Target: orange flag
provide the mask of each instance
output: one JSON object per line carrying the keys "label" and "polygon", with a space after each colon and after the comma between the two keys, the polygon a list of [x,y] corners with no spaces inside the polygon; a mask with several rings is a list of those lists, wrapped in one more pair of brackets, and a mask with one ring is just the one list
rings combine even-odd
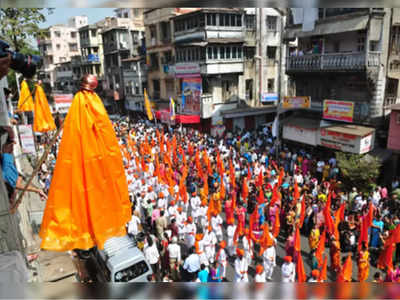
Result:
{"label": "orange flag", "polygon": [[260,170],[257,180],[256,186],[261,187],[262,187],[263,183],[263,175],[262,170]]}
{"label": "orange flag", "polygon": [[36,132],[46,132],[57,129],[49,107],[46,96],[41,86],[37,84],[36,87],[35,97],[34,110],[34,117],[33,130]]}
{"label": "orange flag", "polygon": [[248,165],[247,179],[247,181],[250,181],[252,177],[251,171],[249,166]]}
{"label": "orange flag", "polygon": [[343,278],[344,282],[351,282],[352,280],[352,262],[351,255],[348,255],[348,256],[344,264],[343,265],[341,272],[340,270],[339,278]]}
{"label": "orange flag", "polygon": [[229,172],[230,177],[230,181],[232,185],[233,189],[235,189],[235,184],[236,186],[235,179],[235,174],[232,162],[232,160],[230,160],[229,165],[229,167],[230,171],[229,169],[230,174]]}
{"label": "orange flag", "polygon": [[29,111],[33,111],[34,109],[34,104],[33,99],[28,86],[27,82],[24,79],[21,84],[20,95],[18,102],[18,111],[24,112]]}
{"label": "orange flag", "polygon": [[278,179],[278,186],[279,188],[282,184],[283,179],[285,172],[284,174],[284,169],[282,168],[281,167]]}
{"label": "orange flag", "polygon": [[242,198],[245,203],[247,203],[247,199],[249,191],[248,190],[247,179],[245,176],[243,180],[242,193]]}
{"label": "orange flag", "polygon": [[330,211],[331,201],[331,192],[329,192],[326,204],[323,210],[323,215],[324,213],[326,227],[329,234],[334,234],[335,232],[335,228]]}
{"label": "orange flag", "polygon": [[258,200],[258,204],[263,204],[265,202],[264,193],[262,189],[260,189],[259,192]]}
{"label": "orange flag", "polygon": [[221,180],[220,189],[220,200],[225,199],[226,193],[225,186],[223,180]]}
{"label": "orange flag", "polygon": [[395,244],[391,243],[388,245],[387,246],[385,242],[384,250],[381,250],[378,260],[377,266],[379,269],[383,269],[387,266],[389,270],[393,270],[393,259],[394,245]]}
{"label": "orange flag", "polygon": [[273,188],[272,196],[271,198],[270,207],[272,207],[275,203],[275,202],[279,200],[278,188],[278,184],[275,184]]}
{"label": "orange flag", "polygon": [[315,255],[317,259],[319,267],[320,266],[321,266],[323,261],[322,260],[323,254],[325,249],[326,235],[326,230],[324,230],[319,241]]}
{"label": "orange flag", "polygon": [[302,283],[302,282],[306,282],[307,278],[305,270],[301,253],[299,253],[298,256],[296,267],[297,278],[297,282]]}
{"label": "orange flag", "polygon": [[279,235],[280,229],[280,218],[279,209],[276,209],[275,215],[275,219],[273,227],[273,235],[275,238]]}
{"label": "orange flag", "polygon": [[319,278],[320,282],[328,280],[327,279],[327,272],[328,258],[325,254],[324,257],[323,262]]}
{"label": "orange flag", "polygon": [[299,226],[296,226],[295,241],[295,246],[294,244],[295,251],[296,251],[300,252],[301,250],[301,238],[300,233]]}
{"label": "orange flag", "polygon": [[305,204],[305,200],[303,196],[303,200],[301,202],[301,210],[299,222],[299,227],[302,228],[305,217],[305,213],[306,209]]}
{"label": "orange flag", "polygon": [[360,228],[360,235],[358,241],[358,251],[360,251],[362,247],[362,243],[365,242],[367,246],[368,244],[368,216],[366,215],[362,217],[362,220]]}
{"label": "orange flag", "polygon": [[122,160],[122,156],[114,130],[101,99],[94,92],[84,91],[79,91],[75,96],[64,123],[63,134],[41,227],[40,236],[42,240],[41,248],[53,251],[66,251],[74,249],[89,249],[97,245],[102,250],[105,242],[112,237],[126,235],[126,224],[131,218],[131,204],[129,200],[128,187]]}
{"label": "orange flag", "polygon": [[262,235],[260,239],[260,250],[259,254],[260,256],[263,254],[264,250],[273,245],[273,241],[270,235],[270,233],[268,223],[265,223],[261,226],[262,230]]}

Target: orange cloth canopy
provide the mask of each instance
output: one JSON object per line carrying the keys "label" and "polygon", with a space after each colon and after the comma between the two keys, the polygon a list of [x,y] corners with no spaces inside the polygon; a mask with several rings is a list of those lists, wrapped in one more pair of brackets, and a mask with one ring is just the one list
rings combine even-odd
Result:
{"label": "orange cloth canopy", "polygon": [[33,111],[34,109],[34,103],[27,83],[24,79],[21,84],[20,95],[18,102],[18,111],[22,111],[24,112],[29,111]]}
{"label": "orange cloth canopy", "polygon": [[46,132],[57,129],[49,107],[47,99],[42,87],[40,85],[36,85],[35,99],[34,108],[34,117],[33,130],[36,132]]}
{"label": "orange cloth canopy", "polygon": [[96,245],[102,250],[105,241],[114,236],[121,236],[126,234],[125,224],[131,219],[131,211],[127,183],[122,160],[122,156],[114,130],[101,100],[96,93],[87,91],[79,91],[75,96],[65,121],[56,164],[42,223],[40,234],[42,241],[41,248],[54,251],[65,251],[73,249],[89,249]]}

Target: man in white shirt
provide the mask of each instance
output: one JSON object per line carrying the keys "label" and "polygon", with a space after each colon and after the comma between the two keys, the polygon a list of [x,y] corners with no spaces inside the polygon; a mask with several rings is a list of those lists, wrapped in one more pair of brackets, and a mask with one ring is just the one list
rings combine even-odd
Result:
{"label": "man in white shirt", "polygon": [[177,242],[177,238],[175,236],[173,237],[172,238],[172,243],[169,244],[167,248],[169,255],[169,260],[170,268],[173,280],[176,281],[178,280],[178,276],[177,267],[181,262],[181,249]]}
{"label": "man in white shirt", "polygon": [[266,278],[267,280],[271,280],[274,269],[276,265],[276,250],[274,245],[272,245],[266,249],[263,254],[263,262]]}
{"label": "man in white shirt", "polygon": [[198,223],[199,219],[199,215],[201,202],[200,197],[195,193],[197,192],[193,192],[190,200],[191,210],[192,208],[191,214],[193,219],[195,223]]}
{"label": "man in white shirt", "polygon": [[239,248],[237,248],[237,257],[235,260],[234,266],[235,272],[235,282],[248,282],[248,265],[247,260],[244,256],[244,250]]}
{"label": "man in white shirt", "polygon": [[186,246],[189,248],[194,246],[195,241],[195,237],[197,230],[196,226],[193,222],[192,216],[191,218],[190,215],[187,219],[187,221],[185,227],[185,238]]}
{"label": "man in white shirt", "polygon": [[221,269],[220,273],[223,279],[226,278],[226,269],[228,261],[227,260],[227,255],[225,250],[226,244],[227,243],[223,240],[220,244],[220,248],[216,256],[216,261],[220,264],[221,268]]}
{"label": "man in white shirt", "polygon": [[139,225],[141,222],[139,218],[135,215],[132,215],[131,221],[129,221],[128,226],[128,234],[135,236],[139,233]]}
{"label": "man in white shirt", "polygon": [[208,259],[210,263],[213,263],[214,262],[215,252],[215,247],[217,242],[217,238],[215,234],[212,230],[211,226],[208,226],[204,229],[203,229],[205,233],[204,237],[205,243],[205,252]]}
{"label": "man in white shirt", "polygon": [[184,263],[183,268],[186,272],[186,280],[189,281],[193,281],[197,278],[197,274],[200,269],[200,258],[198,254],[195,251],[194,247],[190,247],[190,254],[186,259]]}
{"label": "man in white shirt", "polygon": [[252,251],[253,245],[253,241],[250,239],[248,239],[249,234],[249,230],[247,227],[245,230],[245,234],[242,239],[243,248],[245,253],[245,257],[247,260],[247,264],[250,265],[252,260],[253,253]]}
{"label": "man in white shirt", "polygon": [[158,282],[159,278],[159,261],[160,257],[159,252],[156,246],[151,237],[147,237],[147,246],[144,250],[144,255],[147,260],[151,266],[154,273],[157,279]]}
{"label": "man in white shirt", "polygon": [[211,222],[212,228],[218,240],[218,242],[222,241],[223,237],[222,227],[223,221],[220,215],[215,212],[214,211],[212,218],[211,217]]}
{"label": "man in white shirt", "polygon": [[295,266],[293,262],[292,261],[292,257],[290,256],[285,256],[284,259],[285,262],[283,263],[281,268],[282,276],[282,282],[295,282],[295,277],[296,275],[295,270]]}
{"label": "man in white shirt", "polygon": [[229,256],[233,256],[234,255],[236,251],[236,247],[234,244],[234,234],[236,230],[236,225],[234,224],[228,224],[227,231],[227,251]]}
{"label": "man in white shirt", "polygon": [[186,213],[182,211],[184,210],[183,209],[180,205],[177,209],[176,220],[176,224],[178,227],[179,240],[184,240],[185,234],[185,221],[187,217]]}

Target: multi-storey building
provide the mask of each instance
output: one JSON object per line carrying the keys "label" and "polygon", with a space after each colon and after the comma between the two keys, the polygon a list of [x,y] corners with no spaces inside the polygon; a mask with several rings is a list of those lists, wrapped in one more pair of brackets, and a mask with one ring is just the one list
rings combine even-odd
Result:
{"label": "multi-storey building", "polygon": [[[122,60],[139,55],[142,50],[142,41],[144,26],[138,27],[131,19],[111,17],[113,18],[106,18],[104,27],[101,32],[103,44],[105,80],[105,86],[106,96],[104,100],[106,106],[114,106],[116,110],[120,111],[124,109],[125,87],[123,76],[122,64]],[[114,105],[115,103],[119,103],[119,105]]]}
{"label": "multi-storey building", "polygon": [[170,97],[177,98],[180,92],[179,84],[175,79],[173,68],[175,61],[174,32],[174,26],[172,18],[177,15],[195,10],[197,9],[164,8],[158,9],[151,9],[144,12],[146,52],[148,68],[148,93],[152,101],[157,102],[159,106],[162,106],[162,102],[166,103]]}
{"label": "multi-storey building", "polygon": [[104,73],[104,61],[103,48],[102,37],[100,33],[102,29],[103,22],[98,22],[98,23],[82,27],[79,29],[79,33],[81,50],[81,63],[80,69],[82,74],[92,74],[97,76],[99,84],[99,86],[103,87]]}
{"label": "multi-storey building", "polygon": [[147,67],[145,63],[145,55],[141,55],[135,57],[126,59],[122,61],[123,75],[125,86],[125,108],[130,112],[144,112],[144,89],[147,88]]}
{"label": "multi-storey building", "polygon": [[57,64],[70,61],[71,57],[74,56],[80,55],[80,42],[78,32],[78,28],[81,26],[86,26],[88,22],[86,16],[80,16],[69,19],[69,25],[55,25],[48,28],[45,33],[46,37],[42,40],[38,40],[38,46],[41,56],[43,56],[44,60],[42,71],[40,75],[46,75],[42,78],[53,87],[55,86],[56,77],[56,73],[55,69]]}
{"label": "multi-storey building", "polygon": [[[290,22],[286,28],[285,41],[291,41],[297,39],[298,48],[288,54],[286,61],[286,72],[294,86],[294,96],[311,96],[311,108],[302,111],[303,116],[309,114],[314,119],[324,119],[342,128],[340,133],[336,133],[336,139],[331,135],[328,129],[322,128],[316,123],[316,133],[320,132],[320,137],[316,139],[318,145],[339,150],[359,153],[356,143],[358,135],[366,131],[361,127],[365,125],[380,128],[388,112],[384,109],[387,103],[392,104],[397,101],[399,76],[394,76],[389,67],[394,67],[394,57],[390,60],[392,54],[389,49],[391,39],[390,32],[392,32],[392,46],[396,47],[393,40],[397,35],[392,23],[395,9],[362,8],[354,9],[328,8],[304,11],[292,10]],[[373,137],[365,140],[366,146],[370,151],[374,146]],[[393,64],[388,66],[388,60]],[[327,144],[326,140],[332,141]]]}

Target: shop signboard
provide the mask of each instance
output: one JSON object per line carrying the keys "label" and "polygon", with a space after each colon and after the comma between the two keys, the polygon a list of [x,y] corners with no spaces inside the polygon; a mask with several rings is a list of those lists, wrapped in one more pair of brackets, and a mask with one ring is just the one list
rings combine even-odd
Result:
{"label": "shop signboard", "polygon": [[53,94],[54,101],[55,103],[55,107],[57,111],[63,114],[63,113],[67,113],[72,103],[73,99],[73,94]]}
{"label": "shop signboard", "polygon": [[345,152],[357,154],[362,154],[370,152],[373,148],[374,144],[374,131],[364,137],[355,135],[349,134],[333,131],[328,128],[321,128],[320,131],[319,141],[319,145],[329,148]]}
{"label": "shop signboard", "polygon": [[20,137],[22,152],[25,153],[30,154],[34,154],[37,152],[36,151],[32,127],[31,125],[19,125],[18,128]]}
{"label": "shop signboard", "polygon": [[176,63],[175,66],[171,68],[171,72],[174,73],[176,78],[187,78],[200,77],[200,65],[197,63]]}
{"label": "shop signboard", "polygon": [[262,93],[261,96],[261,102],[265,103],[278,101],[278,94],[276,93]]}
{"label": "shop signboard", "polygon": [[353,122],[354,108],[354,102],[345,101],[329,100],[324,100],[323,107],[323,118],[325,119],[346,122]]}
{"label": "shop signboard", "polygon": [[299,126],[294,126],[289,124],[285,124],[283,127],[283,139],[299,142],[310,145],[315,146],[317,145],[318,137],[318,132],[317,128],[303,128]]}
{"label": "shop signboard", "polygon": [[182,92],[183,90],[182,101],[183,113],[187,114],[196,115],[200,115],[201,111],[201,103],[202,85],[202,81],[201,77],[196,77],[194,78],[184,78],[182,82]]}
{"label": "shop signboard", "polygon": [[287,109],[309,109],[311,106],[311,97],[307,96],[303,96],[291,97],[285,96],[284,98],[283,96],[282,107],[282,108]]}

